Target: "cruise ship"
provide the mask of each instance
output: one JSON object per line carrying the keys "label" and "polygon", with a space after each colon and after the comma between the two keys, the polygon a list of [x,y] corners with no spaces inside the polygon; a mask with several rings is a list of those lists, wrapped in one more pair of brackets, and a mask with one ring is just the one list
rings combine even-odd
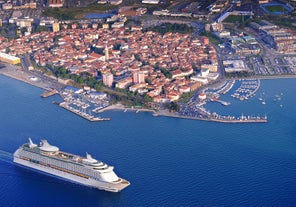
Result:
{"label": "cruise ship", "polygon": [[86,157],[82,157],[78,155],[71,154],[66,152],[60,151],[58,147],[50,145],[47,140],[41,140],[40,144],[38,145],[32,142],[31,138],[29,138],[29,142],[22,145],[14,154],[13,159],[14,163],[16,163],[22,166],[39,171],[67,180],[84,185],[92,187],[103,190],[114,192],[119,192],[131,184],[128,181],[118,177],[113,170],[115,168],[93,158],[90,154],[86,153]]}

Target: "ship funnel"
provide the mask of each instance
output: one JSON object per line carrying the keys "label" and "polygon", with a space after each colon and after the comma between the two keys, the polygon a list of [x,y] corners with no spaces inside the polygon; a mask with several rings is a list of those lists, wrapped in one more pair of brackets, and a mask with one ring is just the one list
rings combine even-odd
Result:
{"label": "ship funnel", "polygon": [[86,152],[86,158],[91,160],[92,159],[93,159],[90,154]]}
{"label": "ship funnel", "polygon": [[32,148],[36,147],[37,145],[33,143],[30,137],[29,138],[29,147]]}
{"label": "ship funnel", "polygon": [[84,159],[84,161],[94,163],[92,162],[97,162],[97,160],[93,158],[92,157],[90,154],[86,153],[86,159]]}

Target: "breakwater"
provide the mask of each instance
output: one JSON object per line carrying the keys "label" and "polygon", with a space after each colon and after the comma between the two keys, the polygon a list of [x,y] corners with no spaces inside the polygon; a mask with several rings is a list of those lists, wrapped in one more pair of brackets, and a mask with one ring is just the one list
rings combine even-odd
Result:
{"label": "breakwater", "polygon": [[238,117],[230,116],[217,116],[209,117],[195,116],[197,117],[191,116],[186,116],[175,113],[167,112],[168,111],[164,112],[161,111],[153,113],[154,116],[164,116],[177,118],[188,119],[199,120],[212,122],[229,123],[267,123],[268,121],[267,117],[260,117],[242,116]]}

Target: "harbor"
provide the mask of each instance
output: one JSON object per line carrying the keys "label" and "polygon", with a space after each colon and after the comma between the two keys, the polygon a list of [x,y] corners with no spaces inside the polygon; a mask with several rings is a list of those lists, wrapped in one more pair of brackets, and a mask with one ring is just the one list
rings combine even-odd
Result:
{"label": "harbor", "polygon": [[235,91],[231,96],[240,100],[245,100],[249,99],[249,98],[254,96],[257,91],[260,87],[260,80],[258,79],[251,79],[249,80],[240,80],[240,84],[241,84]]}
{"label": "harbor", "polygon": [[[182,105],[179,112],[178,117],[185,118],[203,120],[208,121],[228,123],[264,123],[268,122],[267,116],[257,115],[258,116],[248,115],[231,115],[232,113],[224,115],[221,114],[216,112],[211,112],[207,104],[212,103],[219,103],[223,106],[228,107],[233,104],[231,100],[233,98],[237,99],[241,101],[246,100],[256,95],[256,93],[260,87],[260,79],[239,79],[237,80],[226,80],[205,88],[197,94],[187,103]],[[240,104],[236,101],[232,101],[236,104]],[[241,114],[245,114],[243,111]],[[226,99],[228,100],[221,100]]]}
{"label": "harbor", "polygon": [[88,120],[89,121],[93,121],[91,122],[98,121],[105,121],[110,120],[110,118],[106,118],[96,117],[92,115],[87,113],[74,108],[69,105],[69,103],[65,102],[63,102],[59,104],[60,107],[61,105],[61,107],[70,111]]}
{"label": "harbor", "polygon": [[[204,107],[207,102],[216,102],[226,107],[231,105],[230,101],[221,100],[219,97],[230,92],[238,81],[242,83],[237,92],[241,95],[237,97],[240,101],[240,96],[247,97],[253,97],[260,86],[260,80],[224,80],[203,90],[207,97],[207,100],[200,100],[196,94],[189,103],[182,105],[179,113],[172,113],[165,110],[137,109],[132,109],[121,106],[119,108],[118,104],[111,105],[107,94],[93,91],[88,91],[70,86],[59,87],[58,91],[50,82],[52,81],[45,82],[41,85],[40,79],[36,80],[31,80],[32,74],[27,75],[28,81],[24,80],[23,78],[19,78],[19,70],[23,75],[28,73],[24,70],[10,66],[10,70],[4,69],[1,70],[2,74],[37,86],[46,90],[40,95],[44,98],[58,94],[63,98],[64,102],[60,104],[61,103],[54,102],[61,107],[89,121],[101,121],[110,120],[110,118],[103,118],[93,115],[108,110],[124,110],[122,111],[132,110],[136,112],[143,111],[149,111],[155,116],[166,116],[180,118],[194,119],[206,121],[210,121],[228,123],[263,123],[267,122],[267,117],[257,116],[235,117],[231,115],[218,115],[214,112],[211,112]],[[246,100],[246,97],[241,99]]]}

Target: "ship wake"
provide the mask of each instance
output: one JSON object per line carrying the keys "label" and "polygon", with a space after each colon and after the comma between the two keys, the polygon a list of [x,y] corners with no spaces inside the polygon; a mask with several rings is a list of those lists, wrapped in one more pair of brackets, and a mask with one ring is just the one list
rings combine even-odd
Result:
{"label": "ship wake", "polygon": [[6,151],[0,150],[0,161],[3,161],[8,163],[12,163],[13,161],[13,153],[8,152]]}

